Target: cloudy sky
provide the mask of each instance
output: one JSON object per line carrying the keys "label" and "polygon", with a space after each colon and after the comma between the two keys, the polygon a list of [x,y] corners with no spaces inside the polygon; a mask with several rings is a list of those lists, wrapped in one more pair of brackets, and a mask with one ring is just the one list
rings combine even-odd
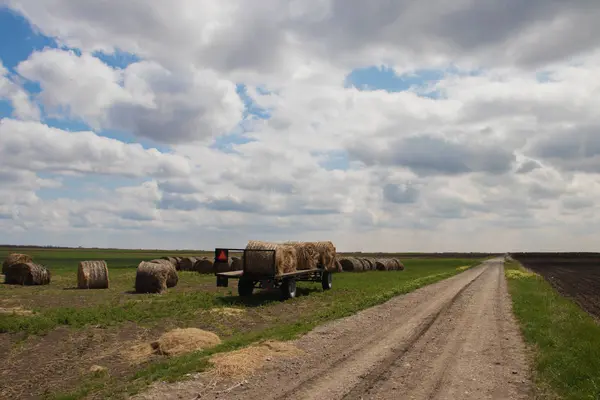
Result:
{"label": "cloudy sky", "polygon": [[207,249],[217,246],[245,247],[247,240],[332,240],[340,251],[435,251],[600,250],[600,3],[596,0],[418,0],[259,0],[127,0],[0,0],[0,243],[138,248]]}

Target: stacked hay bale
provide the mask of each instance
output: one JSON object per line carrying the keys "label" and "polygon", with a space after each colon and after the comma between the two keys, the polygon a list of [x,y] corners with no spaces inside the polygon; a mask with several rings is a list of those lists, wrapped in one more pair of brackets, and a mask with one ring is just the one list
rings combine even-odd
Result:
{"label": "stacked hay bale", "polygon": [[297,270],[307,270],[316,269],[319,262],[320,255],[318,250],[316,244],[311,242],[287,242],[284,244],[289,245],[294,247],[296,251],[297,261]]}
{"label": "stacked hay bale", "polygon": [[327,271],[334,271],[336,267],[335,263],[336,253],[336,249],[331,241],[322,241],[320,242],[314,242],[316,248],[319,255],[319,264],[323,266]]}
{"label": "stacked hay bale", "polygon": [[242,258],[238,257],[232,257],[231,260],[231,271],[242,271],[243,269],[243,262]]}
{"label": "stacked hay bale", "polygon": [[107,265],[106,261],[83,261],[79,263],[78,270],[78,288],[83,289],[104,289],[109,287],[109,278]]}
{"label": "stacked hay bale", "polygon": [[44,266],[30,262],[26,263],[16,263],[8,265],[5,270],[5,283],[9,284],[28,285],[46,285],[50,283],[51,277],[50,271]]}
{"label": "stacked hay bale", "polygon": [[176,286],[178,282],[178,277],[177,272],[173,264],[166,260],[153,260],[149,262],[143,261],[138,265],[136,274],[135,287],[135,291],[139,293],[162,293],[168,288]]}
{"label": "stacked hay bale", "polygon": [[259,274],[269,275],[273,273],[273,262],[275,265],[275,272],[278,276],[284,273],[293,272],[297,270],[297,255],[296,250],[292,245],[250,240],[246,246],[246,250],[274,250],[274,252],[270,251],[246,251],[246,271],[255,274]]}
{"label": "stacked hay bale", "polygon": [[197,261],[197,257],[185,257],[180,260],[178,264],[179,266],[179,270],[184,271],[194,271],[194,266]]}
{"label": "stacked hay bale", "polygon": [[214,266],[212,261],[206,257],[204,257],[196,260],[193,269],[199,273],[208,274],[213,273],[213,270]]}
{"label": "stacked hay bale", "polygon": [[9,254],[3,263],[2,268],[2,274],[6,275],[6,270],[10,265],[24,263],[29,263],[33,262],[33,260],[29,255],[16,253],[11,253],[13,254]]}

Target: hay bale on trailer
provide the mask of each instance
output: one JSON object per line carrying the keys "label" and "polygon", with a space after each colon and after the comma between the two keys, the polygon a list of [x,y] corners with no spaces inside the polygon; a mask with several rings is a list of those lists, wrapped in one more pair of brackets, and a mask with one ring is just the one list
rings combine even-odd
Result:
{"label": "hay bale on trailer", "polygon": [[334,271],[336,267],[335,268],[336,249],[331,241],[322,241],[320,242],[313,242],[316,248],[319,255],[318,262],[328,271]]}
{"label": "hay bale on trailer", "polygon": [[213,262],[209,259],[205,257],[198,259],[194,265],[194,270],[198,272],[199,273],[208,274],[213,273],[214,269],[214,267]]}
{"label": "hay bale on trailer", "polygon": [[3,263],[2,268],[2,274],[6,275],[6,270],[9,266],[14,264],[29,263],[33,262],[32,257],[28,256],[30,255],[15,253],[11,253],[13,254],[9,254]]}
{"label": "hay bale on trailer", "polygon": [[238,257],[231,257],[231,271],[242,271],[243,269],[243,262],[242,258]]}
{"label": "hay bale on trailer", "polygon": [[107,265],[106,261],[81,261],[78,266],[78,288],[83,289],[104,289],[109,287],[109,278]]}
{"label": "hay bale on trailer", "polygon": [[185,257],[180,260],[179,264],[179,270],[184,271],[194,271],[194,266],[198,258],[194,257]]}
{"label": "hay bale on trailer", "polygon": [[297,270],[305,270],[316,269],[319,262],[320,255],[318,250],[316,244],[311,242],[287,242],[284,244],[292,246],[295,248],[297,257]]}
{"label": "hay bale on trailer", "polygon": [[[150,262],[143,261],[139,264],[136,272],[135,291],[139,293],[163,293],[167,288],[176,286],[178,279],[177,272],[170,262],[164,260],[154,260]],[[156,261],[165,261],[167,262],[154,262]]]}
{"label": "hay bale on trailer", "polygon": [[343,271],[350,272],[362,272],[364,269],[364,265],[362,261],[357,258],[351,257],[348,257],[344,258],[338,259]]}
{"label": "hay bale on trailer", "polygon": [[245,248],[248,250],[274,250],[274,252],[268,251],[247,251],[245,256],[246,258],[246,271],[256,274],[262,274],[269,275],[273,273],[272,267],[274,261],[276,274],[280,275],[284,273],[293,272],[297,270],[297,258],[296,249],[290,245],[250,240]]}
{"label": "hay bale on trailer", "polygon": [[5,271],[5,283],[9,284],[26,285],[28,286],[33,285],[46,285],[50,283],[51,277],[50,271],[44,266],[36,264],[29,262],[31,263],[17,263],[8,265]]}

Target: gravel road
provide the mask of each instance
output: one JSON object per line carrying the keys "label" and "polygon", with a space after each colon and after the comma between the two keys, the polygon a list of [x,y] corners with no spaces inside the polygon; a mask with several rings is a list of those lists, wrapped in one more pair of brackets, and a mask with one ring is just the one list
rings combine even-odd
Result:
{"label": "gravel road", "polygon": [[241,385],[231,382],[223,382],[208,389],[206,380],[201,378],[174,384],[161,384],[153,386],[150,391],[136,397],[140,399],[324,399],[524,399],[529,398],[531,383],[524,345],[512,314],[504,276],[502,259],[493,259],[451,278],[420,289],[354,315],[319,327],[294,342],[305,354],[294,359],[274,360]]}

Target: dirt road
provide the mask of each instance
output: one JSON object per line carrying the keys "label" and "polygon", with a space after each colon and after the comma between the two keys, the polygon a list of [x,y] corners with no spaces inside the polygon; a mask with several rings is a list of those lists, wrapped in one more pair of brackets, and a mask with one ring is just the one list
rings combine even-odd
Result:
{"label": "dirt road", "polygon": [[308,399],[523,399],[529,398],[530,382],[529,371],[525,355],[525,348],[512,315],[503,272],[502,259],[493,259],[452,278],[420,289],[349,317],[321,326],[293,343],[306,353],[294,359],[274,360],[241,385],[229,381],[209,388],[205,379],[199,379],[167,385],[158,385],[137,398],[150,399]]}

